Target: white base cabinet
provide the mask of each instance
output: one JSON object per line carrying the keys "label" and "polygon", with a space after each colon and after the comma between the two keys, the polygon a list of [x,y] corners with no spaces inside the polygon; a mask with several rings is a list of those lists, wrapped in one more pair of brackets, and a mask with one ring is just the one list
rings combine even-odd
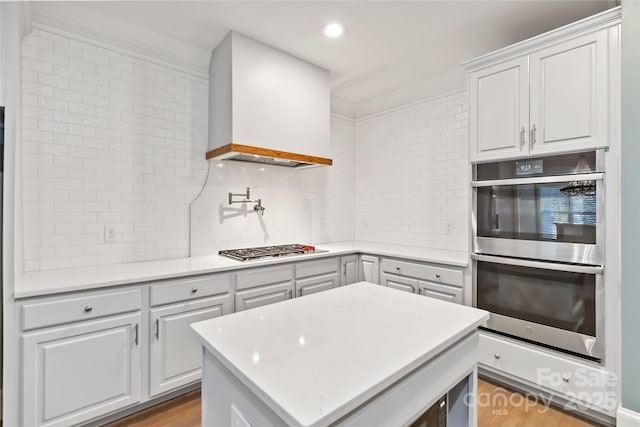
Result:
{"label": "white base cabinet", "polygon": [[341,268],[341,281],[340,285],[346,285],[355,283],[359,281],[358,268],[358,255],[351,255],[349,256],[345,256],[340,258]]}
{"label": "white base cabinet", "polygon": [[614,416],[617,405],[616,392],[616,375],[606,370],[599,365],[557,352],[488,332],[480,332],[480,350],[479,361],[480,367],[492,372],[532,385],[559,396],[568,401],[567,409],[590,409]]}
{"label": "white base cabinet", "polygon": [[29,426],[64,426],[78,424],[140,402],[141,397],[140,330],[141,316],[139,312],[132,314],[91,321],[24,334],[22,338],[23,360],[23,384],[22,399],[23,405],[22,424]]}
{"label": "white base cabinet", "polygon": [[463,302],[463,287],[464,279],[462,270],[458,270],[425,264],[392,259],[382,258],[380,277],[382,285],[399,290],[414,293],[447,301],[462,304]]}
{"label": "white base cabinet", "polygon": [[281,266],[253,269],[236,273],[235,311],[241,311],[274,303],[293,298],[293,268],[290,264]]}
{"label": "white base cabinet", "polygon": [[379,258],[376,256],[362,254],[364,255],[360,255],[359,280],[366,281],[371,283],[380,284],[380,265]]}
{"label": "white base cabinet", "polygon": [[221,316],[231,312],[231,302],[229,293],[221,296],[182,303],[152,309],[150,313],[150,324],[153,332],[150,336],[150,396],[154,397],[200,380],[202,357],[201,345],[189,325],[193,323]]}

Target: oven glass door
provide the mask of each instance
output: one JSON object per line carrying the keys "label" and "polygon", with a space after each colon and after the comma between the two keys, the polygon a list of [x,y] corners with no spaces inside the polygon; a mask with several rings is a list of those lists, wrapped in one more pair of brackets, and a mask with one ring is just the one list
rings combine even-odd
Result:
{"label": "oven glass door", "polygon": [[602,359],[604,355],[603,337],[604,329],[603,305],[604,301],[603,267],[554,263],[512,258],[473,254],[474,266],[474,306],[489,311],[491,315],[486,328],[596,359]]}
{"label": "oven glass door", "polygon": [[477,261],[477,307],[501,315],[591,336],[596,336],[596,286],[594,274],[551,270]]}
{"label": "oven glass door", "polygon": [[566,196],[560,190],[567,185],[566,181],[555,183],[536,183],[516,185],[501,185],[477,188],[477,236],[507,239],[595,244],[597,219],[596,204],[596,194],[580,196]]}

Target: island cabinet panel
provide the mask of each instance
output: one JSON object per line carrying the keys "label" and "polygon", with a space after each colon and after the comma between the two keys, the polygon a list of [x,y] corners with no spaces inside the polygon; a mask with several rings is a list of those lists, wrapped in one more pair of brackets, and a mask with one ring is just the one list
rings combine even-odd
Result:
{"label": "island cabinet panel", "polygon": [[154,306],[173,303],[180,301],[188,301],[230,292],[232,278],[232,274],[217,274],[204,276],[163,281],[150,287],[150,305]]}
{"label": "island cabinet panel", "polygon": [[150,397],[156,396],[200,380],[202,356],[201,345],[189,326],[193,323],[217,317],[230,313],[232,308],[229,293],[215,297],[208,298],[151,309],[150,316],[151,333],[150,337]]}
{"label": "island cabinet panel", "polygon": [[356,255],[347,256],[341,257],[341,278],[340,285],[346,285],[355,283],[359,280],[358,269],[358,256]]}
{"label": "island cabinet panel", "polygon": [[22,425],[65,426],[79,424],[103,415],[139,402],[141,395],[140,355],[141,337],[140,325],[141,317],[140,313],[131,314],[90,321],[22,334],[23,368],[22,400],[23,404]]}
{"label": "island cabinet panel", "polygon": [[380,284],[380,262],[377,256],[363,254],[360,257],[360,263],[359,272],[361,275],[361,280],[377,284]]}

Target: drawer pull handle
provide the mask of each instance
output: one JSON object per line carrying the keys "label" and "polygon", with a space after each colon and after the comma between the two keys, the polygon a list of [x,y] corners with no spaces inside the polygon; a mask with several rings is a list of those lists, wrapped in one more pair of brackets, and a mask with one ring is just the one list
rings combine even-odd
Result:
{"label": "drawer pull handle", "polygon": [[436,274],[435,277],[439,279],[441,276],[440,274]]}
{"label": "drawer pull handle", "polygon": [[565,383],[569,383],[570,380],[568,376],[567,375],[563,375],[562,378]]}
{"label": "drawer pull handle", "polygon": [[400,271],[400,267],[399,266],[395,268],[397,269],[395,270]]}
{"label": "drawer pull handle", "polygon": [[195,287],[191,289],[191,293],[195,293],[193,294],[197,293],[198,289]]}
{"label": "drawer pull handle", "polygon": [[496,353],[495,355],[494,353],[494,357],[496,360],[500,359],[501,355],[500,357],[500,354]]}
{"label": "drawer pull handle", "polygon": [[93,308],[92,307],[91,305],[87,305],[84,307],[84,311],[87,312],[91,312]]}

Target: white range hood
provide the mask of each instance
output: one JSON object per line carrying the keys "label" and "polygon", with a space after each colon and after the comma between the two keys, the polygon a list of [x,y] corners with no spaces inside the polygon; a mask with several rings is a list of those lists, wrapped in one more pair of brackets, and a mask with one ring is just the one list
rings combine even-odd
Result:
{"label": "white range hood", "polygon": [[212,52],[209,70],[210,77],[209,112],[209,148],[207,159],[231,160],[273,164],[297,168],[320,165],[332,165],[332,160],[328,158],[330,145],[329,138],[330,102],[329,72],[314,65],[236,32],[232,30]]}

